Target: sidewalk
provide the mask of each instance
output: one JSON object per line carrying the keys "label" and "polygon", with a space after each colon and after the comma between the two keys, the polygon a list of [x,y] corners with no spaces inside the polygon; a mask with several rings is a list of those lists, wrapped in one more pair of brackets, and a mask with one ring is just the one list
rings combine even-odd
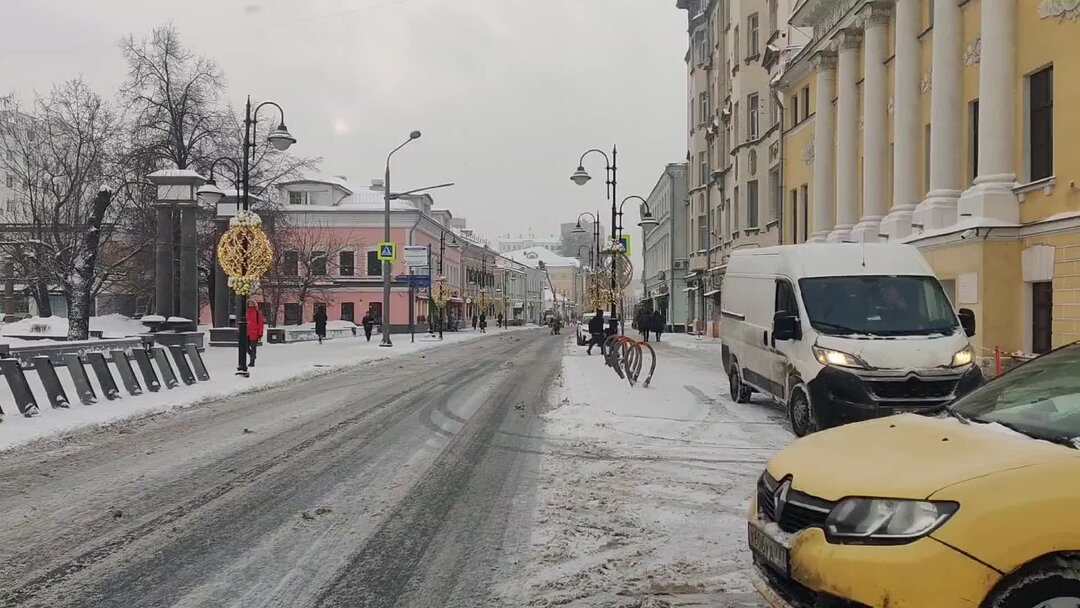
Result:
{"label": "sidewalk", "polygon": [[[79,400],[69,375],[64,368],[56,369],[71,403],[69,409],[53,410],[35,371],[27,371],[26,376],[37,399],[41,415],[28,419],[19,414],[7,383],[0,380],[0,405],[5,413],[0,429],[0,451],[23,443],[73,430],[84,426],[114,422],[138,415],[181,407],[265,389],[288,382],[312,377],[361,364],[397,357],[506,332],[519,331],[526,328],[490,329],[484,335],[478,331],[446,332],[442,342],[424,332],[418,332],[413,344],[408,333],[392,335],[393,348],[380,348],[381,335],[375,334],[369,344],[362,336],[329,340],[320,345],[316,342],[264,345],[259,348],[256,367],[250,369],[251,377],[243,378],[235,375],[238,352],[236,348],[207,348],[202,355],[212,380],[188,386],[182,384],[173,390],[163,388],[157,393],[146,392],[138,396],[131,396],[121,387],[122,398],[112,401],[105,400],[96,376],[88,369],[91,384],[98,396],[98,403],[85,407]],[[114,367],[113,375],[120,386],[119,376]]]}
{"label": "sidewalk", "polygon": [[645,606],[762,606],[744,573],[749,564],[746,542],[746,508],[767,458],[794,438],[782,425],[784,416],[778,409],[763,402],[735,405],[728,396],[727,381],[719,365],[719,342],[696,342],[692,336],[665,336],[656,347],[659,360],[651,388],[633,387],[618,378],[597,354],[587,358],[584,349],[568,343],[564,352],[562,377],[549,396],[553,408],[544,417],[544,451],[540,465],[540,477],[528,580],[508,582],[503,591],[508,605]]}

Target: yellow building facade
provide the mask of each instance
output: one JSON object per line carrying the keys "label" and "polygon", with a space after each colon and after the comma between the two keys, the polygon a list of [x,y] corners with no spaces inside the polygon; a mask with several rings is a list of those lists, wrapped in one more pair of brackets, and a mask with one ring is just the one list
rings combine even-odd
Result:
{"label": "yellow building facade", "polygon": [[1080,137],[1080,116],[1065,110],[1080,91],[1080,64],[1071,59],[1080,49],[1080,3],[1070,0],[807,0],[793,13],[792,26],[806,28],[808,43],[776,82],[777,95],[784,99],[784,233],[787,241],[904,241],[920,248],[956,306],[974,310],[979,327],[975,342],[980,357],[991,358],[996,347],[1005,352],[1039,353],[1080,339],[1080,157],[1071,153],[1073,138]]}

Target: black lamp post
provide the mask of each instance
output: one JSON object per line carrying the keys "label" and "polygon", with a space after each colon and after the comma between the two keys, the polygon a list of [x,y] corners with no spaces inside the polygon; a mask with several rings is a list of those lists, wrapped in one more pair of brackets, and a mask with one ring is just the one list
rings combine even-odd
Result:
{"label": "black lamp post", "polygon": [[[572,231],[573,234],[584,234],[585,231],[581,224],[581,217],[591,217],[593,225],[593,245],[592,249],[594,256],[590,256],[590,265],[599,266],[600,250],[600,227],[597,215],[590,212],[583,212],[578,217],[576,226]],[[599,290],[598,284],[595,289]]]}
{"label": "black lamp post", "polygon": [[623,208],[626,203],[632,199],[640,201],[643,208],[640,220],[638,224],[643,230],[648,227],[654,227],[658,225],[658,221],[653,216],[646,200],[638,195],[632,195],[627,197],[620,203],[617,214],[618,220],[617,234],[621,239],[623,228],[622,222],[623,212]]}
{"label": "black lamp post", "polygon": [[[445,251],[447,244],[445,238],[447,232],[445,228],[440,227],[440,240],[438,264],[438,277],[443,279],[443,263]],[[439,334],[440,340],[443,339],[443,328],[445,321],[444,306],[439,306]],[[452,235],[452,242],[448,245],[453,248],[457,248],[458,246],[456,235]],[[430,273],[429,275],[429,291],[433,288],[434,283],[430,282]]]}
{"label": "black lamp post", "polygon": [[[604,152],[598,149],[591,149],[582,154],[579,160],[579,166],[569,178],[581,187],[592,178],[585,170],[583,164],[585,156],[591,153],[597,153],[604,157],[607,192],[607,199],[611,201],[611,237],[613,242],[617,239],[617,149],[614,145],[610,157]],[[611,294],[611,312],[613,318],[618,319],[616,296],[616,284],[615,269],[617,262],[617,252],[613,248],[612,253]]]}
{"label": "black lamp post", "polygon": [[[284,151],[297,141],[289,132],[284,123],[284,112],[280,105],[272,101],[265,101],[252,108],[251,99],[249,95],[245,107],[243,155],[240,177],[241,199],[242,211],[250,211],[250,176],[256,145],[253,139],[258,111],[266,105],[271,105],[278,109],[281,118],[280,125],[267,136],[267,141],[279,151]],[[246,310],[248,297],[239,293],[237,315],[238,341],[238,358],[237,375],[249,376],[247,362],[248,346]],[[199,192],[209,204],[216,204],[224,194],[214,185],[211,167],[211,180]],[[237,163],[229,158],[230,162],[236,167]]]}

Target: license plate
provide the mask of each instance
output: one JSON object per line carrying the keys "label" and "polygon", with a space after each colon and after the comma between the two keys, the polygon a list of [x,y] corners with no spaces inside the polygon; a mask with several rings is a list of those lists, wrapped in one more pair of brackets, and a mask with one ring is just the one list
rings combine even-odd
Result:
{"label": "license plate", "polygon": [[767,562],[773,567],[781,572],[786,574],[789,568],[788,561],[789,553],[786,547],[772,538],[754,524],[749,522],[748,529],[748,542],[752,552]]}

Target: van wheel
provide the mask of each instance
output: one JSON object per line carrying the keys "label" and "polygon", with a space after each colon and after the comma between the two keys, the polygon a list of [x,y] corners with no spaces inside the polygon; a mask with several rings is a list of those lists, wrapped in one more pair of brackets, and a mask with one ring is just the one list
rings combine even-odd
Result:
{"label": "van wheel", "polygon": [[816,414],[810,401],[805,392],[801,390],[795,390],[792,394],[789,403],[789,414],[792,426],[792,429],[796,436],[801,437],[811,434],[820,430]]}
{"label": "van wheel", "polygon": [[729,374],[729,385],[731,398],[737,403],[749,403],[751,395],[751,389],[742,383],[737,364],[733,362]]}
{"label": "van wheel", "polygon": [[1072,608],[1080,606],[1080,559],[1075,557],[1053,556],[1034,563],[1018,571],[1001,583],[984,605],[988,608]]}

